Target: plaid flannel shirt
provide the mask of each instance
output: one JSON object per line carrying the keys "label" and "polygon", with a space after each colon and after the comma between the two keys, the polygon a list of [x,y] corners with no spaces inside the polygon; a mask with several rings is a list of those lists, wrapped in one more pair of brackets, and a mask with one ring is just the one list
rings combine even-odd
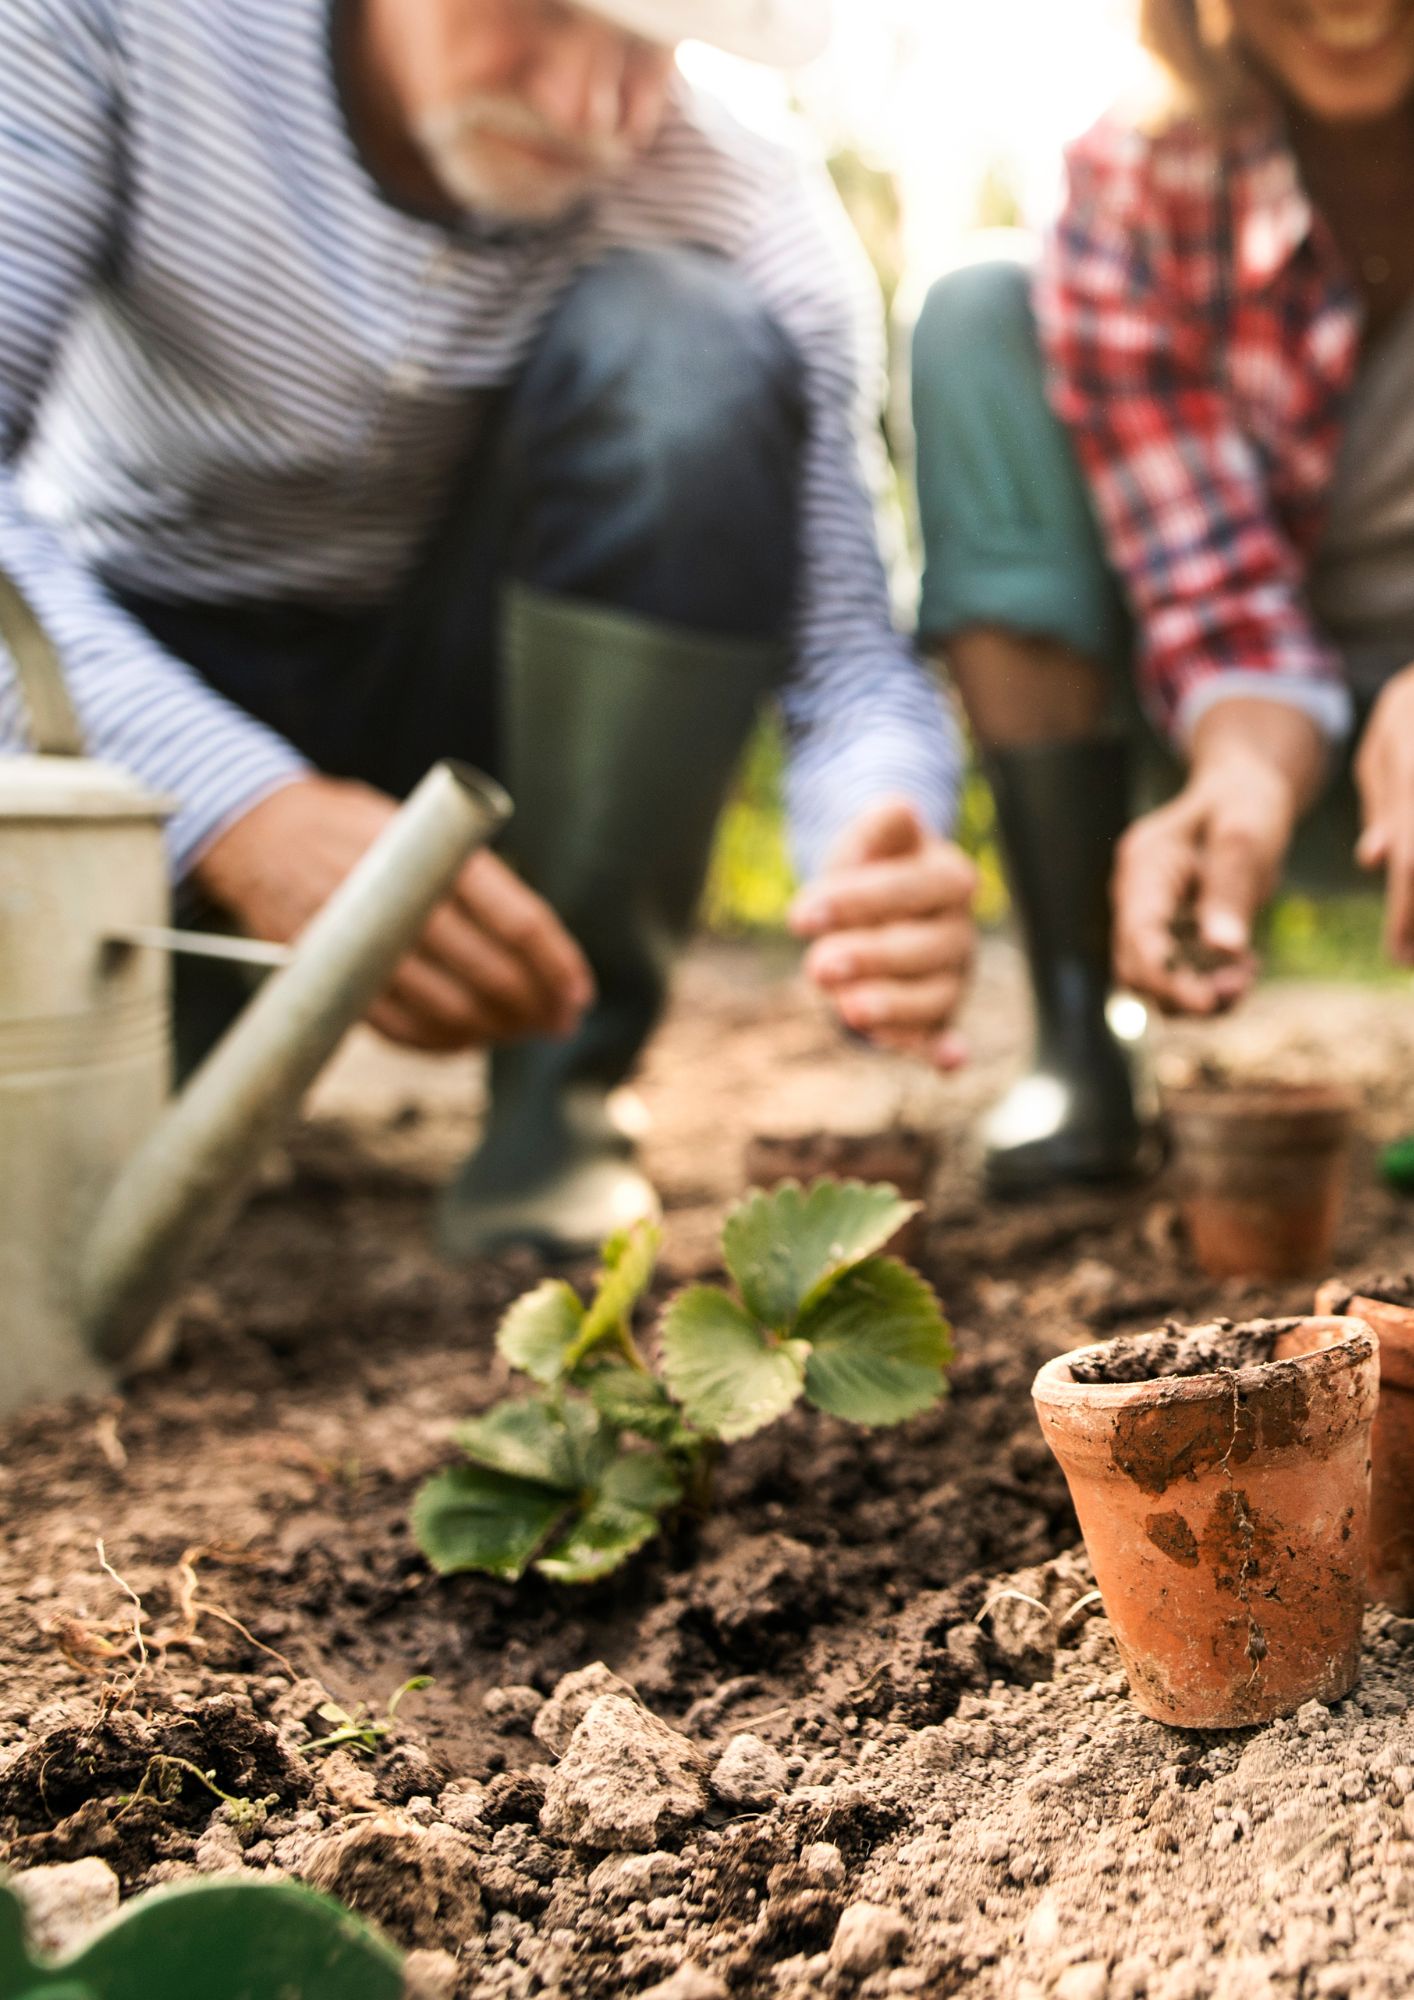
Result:
{"label": "plaid flannel shirt", "polygon": [[1190,122],[1146,132],[1111,115],[1069,151],[1069,199],[1041,257],[1037,308],[1053,406],[1073,438],[1137,626],[1137,670],[1148,711],[1182,745],[1206,709],[1232,694],[1265,696],[1303,707],[1332,740],[1348,733],[1352,712],[1339,654],[1317,628],[1305,599],[1309,565],[1320,534],[1362,341],[1361,307],[1333,239],[1303,190],[1296,163],[1278,125],[1251,123],[1221,140]]}

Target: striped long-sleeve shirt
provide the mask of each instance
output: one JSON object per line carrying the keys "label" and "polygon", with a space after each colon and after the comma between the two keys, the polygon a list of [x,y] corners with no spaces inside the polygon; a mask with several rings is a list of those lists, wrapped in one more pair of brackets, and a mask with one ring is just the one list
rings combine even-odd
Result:
{"label": "striped long-sleeve shirt", "polygon": [[[118,608],[106,587],[207,604],[377,605],[390,599],[429,532],[474,430],[480,394],[513,380],[573,276],[612,247],[688,241],[733,258],[804,356],[811,423],[803,466],[804,547],[793,671],[782,700],[791,749],[789,791],[798,860],[808,872],[858,808],[886,791],[908,794],[940,828],[951,815],[960,758],[946,706],[894,624],[878,542],[869,463],[882,374],[873,283],[821,171],[740,127],[719,106],[681,86],[653,150],[571,222],[540,233],[449,228],[399,208],[373,182],[350,135],[334,75],[332,0],[9,0],[0,5],[0,564],[24,589],[59,647],[91,749],[180,802],[168,839],[179,878],[226,825],[305,768],[290,745],[218,695]],[[0,744],[24,742],[17,683],[0,648]]]}

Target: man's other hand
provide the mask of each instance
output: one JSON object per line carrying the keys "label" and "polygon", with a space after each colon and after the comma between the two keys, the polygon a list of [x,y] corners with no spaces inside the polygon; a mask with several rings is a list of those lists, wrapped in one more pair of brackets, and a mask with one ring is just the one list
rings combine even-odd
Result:
{"label": "man's other hand", "polygon": [[[493,854],[484,850],[471,857],[367,1019],[393,1041],[422,1049],[448,1051],[571,1032],[593,996],[593,978],[582,952],[549,906]],[[280,789],[235,822],[212,844],[193,872],[197,886],[250,936],[281,943],[294,940],[359,861],[398,810],[394,800],[363,784],[310,776]]]}
{"label": "man's other hand", "polygon": [[812,941],[805,962],[807,973],[829,998],[844,1023],[882,1047],[921,1056],[943,1070],[955,1068],[966,1060],[966,1046],[951,1027],[970,977],[975,945],[972,907],[977,873],[958,848],[927,830],[911,802],[889,798],[864,811],[840,840],[821,875],[798,896],[790,917],[795,934]]}

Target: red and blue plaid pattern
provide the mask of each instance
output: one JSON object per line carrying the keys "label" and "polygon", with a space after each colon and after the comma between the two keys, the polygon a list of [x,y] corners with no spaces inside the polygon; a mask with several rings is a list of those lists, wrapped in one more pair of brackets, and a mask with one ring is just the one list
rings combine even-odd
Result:
{"label": "red and blue plaid pattern", "polygon": [[1189,122],[1147,132],[1111,116],[1070,150],[1068,201],[1046,247],[1036,290],[1053,407],[1067,425],[1088,478],[1109,550],[1136,617],[1141,684],[1152,714],[1181,741],[1205,708],[1228,692],[1268,692],[1297,701],[1335,733],[1346,715],[1339,655],[1317,630],[1304,599],[1308,569],[1321,529],[1361,343],[1361,309],[1333,240],[1302,189],[1295,161],[1277,128],[1251,125],[1222,137]]}

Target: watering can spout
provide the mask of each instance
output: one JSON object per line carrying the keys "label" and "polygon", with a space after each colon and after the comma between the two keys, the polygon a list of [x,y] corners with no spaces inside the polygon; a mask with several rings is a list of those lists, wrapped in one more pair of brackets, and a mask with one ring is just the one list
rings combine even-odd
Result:
{"label": "watering can spout", "polygon": [[128,1163],[107,1195],[85,1246],[79,1273],[79,1307],[84,1336],[93,1353],[118,1364],[134,1354],[176,1285],[241,1200],[263,1155],[347,1030],[366,1013],[472,851],[492,837],[509,816],[511,802],[495,783],[464,765],[438,764],[302,935],[286,964],[271,976]]}

